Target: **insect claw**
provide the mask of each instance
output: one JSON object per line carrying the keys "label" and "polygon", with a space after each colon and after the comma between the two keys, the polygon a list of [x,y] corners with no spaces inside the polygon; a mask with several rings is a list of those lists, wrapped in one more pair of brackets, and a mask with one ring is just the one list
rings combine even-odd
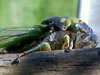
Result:
{"label": "insect claw", "polygon": [[27,54],[27,52],[24,52],[19,55],[20,54],[18,54],[16,59],[11,62],[12,65],[17,64],[20,62],[19,59]]}
{"label": "insect claw", "polygon": [[18,64],[19,62],[19,58],[17,58],[11,62],[11,65]]}

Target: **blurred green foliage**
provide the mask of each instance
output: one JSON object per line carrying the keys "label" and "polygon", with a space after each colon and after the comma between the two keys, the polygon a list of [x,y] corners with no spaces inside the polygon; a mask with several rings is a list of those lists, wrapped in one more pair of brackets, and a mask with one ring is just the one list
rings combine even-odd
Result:
{"label": "blurred green foliage", "polygon": [[34,24],[40,24],[42,20],[43,20],[48,17],[55,16],[67,16],[76,17],[77,15],[78,0],[0,0],[0,26],[4,26],[2,27],[7,26],[5,27],[12,26],[30,26]]}

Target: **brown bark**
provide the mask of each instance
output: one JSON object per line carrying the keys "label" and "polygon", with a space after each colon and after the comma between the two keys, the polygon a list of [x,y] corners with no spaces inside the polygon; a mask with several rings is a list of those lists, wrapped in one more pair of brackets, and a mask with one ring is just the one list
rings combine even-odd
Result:
{"label": "brown bark", "polygon": [[100,48],[95,48],[93,49],[87,49],[77,50],[73,50],[69,52],[65,53],[63,50],[59,50],[48,52],[42,51],[44,52],[37,52],[26,55],[28,56],[23,57],[20,59],[20,63],[16,65],[11,65],[11,61],[16,58],[17,54],[8,54],[0,55],[0,75],[100,75]]}

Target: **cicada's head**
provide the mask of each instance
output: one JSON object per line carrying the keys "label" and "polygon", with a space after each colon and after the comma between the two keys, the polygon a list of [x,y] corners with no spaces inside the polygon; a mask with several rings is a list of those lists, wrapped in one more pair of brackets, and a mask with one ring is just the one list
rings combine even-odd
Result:
{"label": "cicada's head", "polygon": [[50,26],[54,27],[55,30],[65,30],[66,26],[65,28],[66,24],[65,26],[66,22],[66,21],[68,17],[51,17],[49,18],[48,18],[44,20],[43,20],[41,24],[49,25]]}
{"label": "cicada's head", "polygon": [[72,24],[71,25],[67,27],[66,31],[74,32],[78,32],[79,30],[79,25],[81,24],[74,23]]}

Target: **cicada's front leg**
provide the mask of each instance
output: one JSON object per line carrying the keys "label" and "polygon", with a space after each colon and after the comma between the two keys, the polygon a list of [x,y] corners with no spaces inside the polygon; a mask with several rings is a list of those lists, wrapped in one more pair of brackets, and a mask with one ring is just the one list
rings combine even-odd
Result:
{"label": "cicada's front leg", "polygon": [[15,64],[19,62],[18,60],[22,57],[32,52],[39,51],[51,51],[51,48],[49,43],[47,42],[42,42],[42,43],[32,49],[31,49],[27,51],[22,52],[24,53],[19,54],[17,58],[13,61],[12,60],[12,64]]}
{"label": "cicada's front leg", "polygon": [[66,52],[70,51],[73,47],[73,41],[67,34],[66,36],[65,34],[64,39],[63,49],[65,49],[65,53]]}
{"label": "cicada's front leg", "polygon": [[35,47],[27,51],[26,51],[23,53],[21,54],[26,54],[24,55],[31,53],[31,52],[42,51],[51,51],[51,48],[49,43],[47,42],[43,42],[41,43]]}

